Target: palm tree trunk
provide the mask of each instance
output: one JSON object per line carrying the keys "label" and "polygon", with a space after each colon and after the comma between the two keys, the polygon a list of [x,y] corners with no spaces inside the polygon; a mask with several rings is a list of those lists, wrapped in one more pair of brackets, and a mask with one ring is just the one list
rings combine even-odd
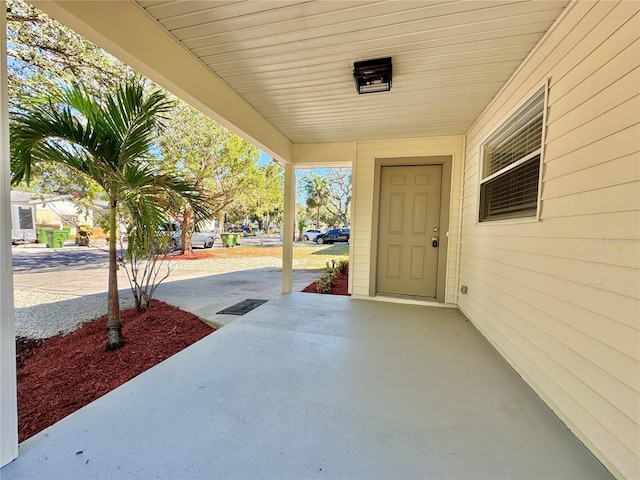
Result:
{"label": "palm tree trunk", "polygon": [[109,219],[109,266],[108,289],[108,311],[106,351],[111,351],[116,350],[124,345],[125,340],[122,334],[122,322],[120,314],[118,285],[117,280],[117,226],[116,222],[117,210],[117,202],[113,194],[110,200]]}

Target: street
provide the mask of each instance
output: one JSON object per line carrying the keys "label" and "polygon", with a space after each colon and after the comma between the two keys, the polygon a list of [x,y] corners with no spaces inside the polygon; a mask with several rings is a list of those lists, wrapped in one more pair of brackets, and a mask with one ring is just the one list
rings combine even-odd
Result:
{"label": "street", "polygon": [[[72,242],[67,242],[63,248],[57,249],[46,248],[42,245],[34,244],[19,245],[12,247],[13,265],[14,273],[36,270],[42,273],[71,267],[76,270],[92,269],[98,266],[106,266],[108,262],[108,246],[91,247],[77,246]],[[239,237],[239,245],[245,246],[250,245],[254,246],[261,245],[277,245],[281,243],[277,235],[262,236]],[[219,239],[214,244],[214,248],[223,248]],[[203,249],[193,249],[198,252]]]}
{"label": "street", "polygon": [[105,266],[108,262],[108,254],[107,247],[85,247],[69,246],[59,249],[44,248],[35,244],[29,245],[21,245],[12,247],[13,265],[13,269],[14,273],[28,272],[34,270],[41,272],[46,272],[68,268],[90,270],[100,266]]}

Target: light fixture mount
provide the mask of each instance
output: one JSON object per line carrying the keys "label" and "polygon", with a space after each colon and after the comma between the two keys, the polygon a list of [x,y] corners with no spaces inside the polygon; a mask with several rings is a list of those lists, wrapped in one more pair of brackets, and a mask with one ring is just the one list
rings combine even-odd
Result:
{"label": "light fixture mount", "polygon": [[392,84],[392,60],[390,56],[383,58],[354,62],[353,69],[353,74],[358,94],[372,93],[390,91]]}

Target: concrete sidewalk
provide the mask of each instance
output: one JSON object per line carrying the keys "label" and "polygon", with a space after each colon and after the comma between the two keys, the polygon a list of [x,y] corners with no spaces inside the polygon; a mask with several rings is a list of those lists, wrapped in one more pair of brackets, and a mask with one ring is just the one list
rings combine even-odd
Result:
{"label": "concrete sidewalk", "polygon": [[[157,289],[155,298],[190,312],[198,316],[209,323],[216,325],[225,325],[239,317],[232,315],[220,315],[216,313],[245,299],[260,299],[269,300],[279,297],[282,291],[281,276],[280,270],[275,268],[260,268],[255,269],[193,277],[177,275],[170,277],[169,281],[163,282]],[[317,279],[320,274],[316,271],[294,271],[293,291],[298,292]]]}

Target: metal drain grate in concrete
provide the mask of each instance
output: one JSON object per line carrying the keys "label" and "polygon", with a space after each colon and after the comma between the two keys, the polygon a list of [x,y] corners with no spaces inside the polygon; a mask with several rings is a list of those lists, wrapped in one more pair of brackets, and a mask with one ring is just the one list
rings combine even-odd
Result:
{"label": "metal drain grate in concrete", "polygon": [[263,304],[269,300],[255,299],[246,299],[236,304],[226,308],[216,313],[218,314],[237,315],[243,315]]}

